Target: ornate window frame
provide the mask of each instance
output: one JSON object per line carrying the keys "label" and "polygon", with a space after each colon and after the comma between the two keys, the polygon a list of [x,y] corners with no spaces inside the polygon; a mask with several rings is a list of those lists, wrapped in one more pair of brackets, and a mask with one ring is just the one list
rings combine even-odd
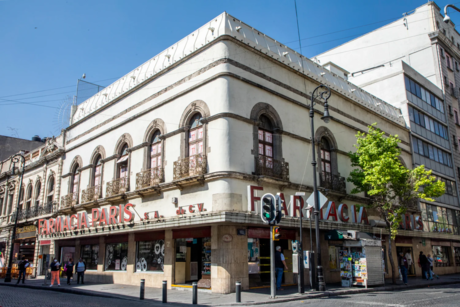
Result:
{"label": "ornate window frame", "polygon": [[202,119],[201,121],[203,128],[203,155],[206,155],[208,151],[207,144],[208,146],[208,130],[207,123],[205,119],[210,116],[210,111],[208,105],[204,101],[200,100],[196,100],[189,104],[184,111],[181,117],[180,121],[179,128],[182,129],[181,136],[180,155],[179,159],[183,159],[189,156],[189,141],[190,121],[197,113],[201,114]]}

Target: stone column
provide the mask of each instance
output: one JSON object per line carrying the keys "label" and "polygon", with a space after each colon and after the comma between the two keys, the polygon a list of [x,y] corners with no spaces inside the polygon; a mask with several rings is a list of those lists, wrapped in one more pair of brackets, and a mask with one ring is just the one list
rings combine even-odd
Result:
{"label": "stone column", "polygon": [[165,230],[165,235],[164,268],[164,280],[167,280],[168,289],[171,289],[171,286],[174,282],[174,274],[175,270],[174,266],[175,262],[175,243],[173,237],[173,233],[171,229],[167,229],[169,230]]}
{"label": "stone column", "polygon": [[78,262],[81,255],[81,248],[80,239],[76,239],[75,242],[75,252],[73,262],[76,263]]}
{"label": "stone column", "polygon": [[[215,226],[212,226],[211,233],[211,282],[212,292],[217,293],[230,293],[235,291],[235,282],[240,281],[244,290],[249,288],[247,252],[247,236],[237,236],[237,226]],[[231,242],[223,242],[223,235],[231,235]]]}
{"label": "stone column", "polygon": [[128,236],[128,256],[127,273],[130,274],[134,273],[135,269],[136,255],[136,244],[135,240],[134,233],[130,232]]}
{"label": "stone column", "polygon": [[104,272],[105,253],[106,249],[104,236],[100,236],[99,239],[99,249],[98,260],[97,271],[100,272]]}

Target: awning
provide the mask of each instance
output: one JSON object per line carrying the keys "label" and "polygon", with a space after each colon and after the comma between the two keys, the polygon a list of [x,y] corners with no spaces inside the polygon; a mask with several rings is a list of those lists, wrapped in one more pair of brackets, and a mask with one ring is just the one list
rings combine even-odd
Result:
{"label": "awning", "polygon": [[344,240],[343,232],[336,230],[331,230],[325,234],[325,240]]}
{"label": "awning", "polygon": [[126,156],[122,156],[117,162],[118,163],[116,164],[121,163],[127,160],[129,156],[130,155],[124,155]]}

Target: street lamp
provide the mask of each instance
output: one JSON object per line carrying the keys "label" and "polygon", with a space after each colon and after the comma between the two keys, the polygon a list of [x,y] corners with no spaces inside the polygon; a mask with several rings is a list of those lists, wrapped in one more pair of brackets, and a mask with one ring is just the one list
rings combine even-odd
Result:
{"label": "street lamp", "polygon": [[454,9],[459,12],[460,12],[460,9],[455,6],[451,4],[449,4],[445,6],[444,11],[445,16],[443,20],[445,23],[449,23],[450,19],[450,18],[447,13],[448,6],[449,7],[450,7]]}
{"label": "street lamp", "polygon": [[315,100],[324,101],[324,112],[321,118],[325,123],[329,123],[331,117],[329,113],[328,107],[328,100],[331,95],[331,89],[325,85],[322,84],[315,88],[311,96],[310,113],[311,132],[312,154],[313,177],[314,208],[315,219],[316,255],[317,272],[318,282],[318,287],[317,285],[319,291],[325,291],[326,289],[323,275],[323,271],[321,263],[321,251],[319,231],[319,202],[317,182],[316,169],[317,161],[316,163],[315,146],[315,140],[314,136],[315,132],[314,127],[314,110]]}
{"label": "street lamp", "polygon": [[[15,220],[12,234],[11,238],[10,251],[9,255],[7,272],[5,277],[4,282],[11,282],[12,259],[13,258],[14,246],[14,242],[16,235],[16,231],[19,213],[20,195],[18,197],[16,209]],[[16,174],[15,173],[15,164],[20,162],[22,159],[22,167],[19,186],[19,194],[20,194],[22,190],[22,186],[25,164],[25,159],[23,155],[25,152],[21,151],[21,152],[15,155],[11,158],[12,168],[12,175]]]}

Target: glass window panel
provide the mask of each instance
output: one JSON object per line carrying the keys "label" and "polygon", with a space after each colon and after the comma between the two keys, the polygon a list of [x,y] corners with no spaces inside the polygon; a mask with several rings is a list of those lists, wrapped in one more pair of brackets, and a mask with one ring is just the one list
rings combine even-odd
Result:
{"label": "glass window panel", "polygon": [[410,81],[408,77],[406,76],[404,76],[405,82],[405,84],[406,90],[410,91]]}
{"label": "glass window panel", "polygon": [[261,131],[260,129],[258,132],[258,139],[262,141],[264,140],[263,133],[262,129]]}
{"label": "glass window panel", "polygon": [[321,159],[324,159],[324,150],[321,150]]}
{"label": "glass window panel", "polygon": [[151,168],[156,168],[158,166],[157,163],[157,158],[155,157],[154,156],[151,160]]}
{"label": "glass window panel", "polygon": [[425,122],[425,128],[429,130],[430,128],[429,118],[426,116],[424,116]]}
{"label": "glass window panel", "polygon": [[265,155],[269,157],[273,157],[272,146],[266,145],[265,148]]}
{"label": "glass window panel", "polygon": [[415,82],[412,80],[410,80],[410,90],[412,94],[416,95],[416,89]]}
{"label": "glass window panel", "polygon": [[165,247],[164,244],[164,240],[157,240],[155,241],[143,241],[137,242],[136,268],[136,272],[154,271],[158,271],[162,272],[164,269],[164,251]]}
{"label": "glass window panel", "polygon": [[197,148],[196,144],[192,144],[194,145],[190,145],[189,154],[191,156],[196,155],[197,153]]}
{"label": "glass window panel", "polygon": [[434,95],[430,93],[430,98],[431,104],[435,109],[436,107],[436,99]]}
{"label": "glass window panel", "polygon": [[198,153],[203,153],[203,142],[199,142],[198,145]]}
{"label": "glass window panel", "polygon": [[151,148],[151,154],[152,156],[157,154],[157,145],[152,145]]}
{"label": "glass window panel", "polygon": [[160,143],[156,146],[158,146],[158,148],[157,152],[160,153],[161,153],[162,149],[162,144]]}
{"label": "glass window panel", "polygon": [[420,98],[421,98],[421,89],[419,84],[418,83],[414,84],[416,85],[416,96]]}
{"label": "glass window panel", "polygon": [[433,148],[430,144],[429,147],[429,158],[433,160],[434,160],[434,157]]}
{"label": "glass window panel", "polygon": [[272,143],[272,133],[266,132],[265,133],[265,142]]}
{"label": "glass window panel", "polygon": [[325,171],[329,173],[331,173],[331,167],[330,163],[325,163]]}
{"label": "glass window panel", "polygon": [[417,139],[418,143],[419,154],[424,155],[423,146],[423,142],[419,139]]}
{"label": "glass window panel", "polygon": [[444,164],[443,156],[443,152],[439,150],[438,149],[438,154],[439,162]]}
{"label": "glass window panel", "polygon": [[431,221],[437,222],[439,221],[438,216],[437,207],[431,206],[432,208],[432,217]]}
{"label": "glass window panel", "polygon": [[413,148],[415,153],[419,153],[418,148],[418,144],[417,139],[413,138]]}
{"label": "glass window panel", "polygon": [[199,128],[201,129],[198,129],[198,134],[197,138],[200,139],[204,138],[203,137],[203,128]]}
{"label": "glass window panel", "polygon": [[194,130],[190,132],[189,135],[189,142],[191,142],[195,140],[196,140],[196,136],[197,132],[198,131]]}
{"label": "glass window panel", "polygon": [[99,245],[82,245],[81,248],[81,257],[86,264],[86,269],[93,270],[97,270],[98,259],[99,249]]}
{"label": "glass window panel", "polygon": [[330,152],[326,151],[325,151],[324,155],[324,159],[328,161],[330,161]]}
{"label": "glass window panel", "polygon": [[259,155],[264,155],[264,145],[259,143]]}
{"label": "glass window panel", "polygon": [[424,156],[429,157],[429,152],[428,145],[427,143],[423,143],[423,148]]}
{"label": "glass window panel", "polygon": [[414,109],[414,117],[415,123],[420,125],[419,113],[418,111]]}
{"label": "glass window panel", "polygon": [[269,168],[273,168],[273,159],[271,158],[266,158],[266,167]]}
{"label": "glass window panel", "polygon": [[160,167],[161,167],[162,163],[161,164],[162,160],[162,158],[163,157],[159,156],[157,158],[157,166]]}
{"label": "glass window panel", "polygon": [[436,122],[434,122],[435,133],[438,135],[440,135],[439,126],[440,125]]}
{"label": "glass window panel", "polygon": [[434,133],[435,133],[434,122],[431,118],[430,120],[430,130]]}
{"label": "glass window panel", "polygon": [[409,106],[409,117],[411,121],[414,121],[414,112],[413,108]]}
{"label": "glass window panel", "polygon": [[105,270],[115,270],[126,271],[128,258],[128,242],[124,243],[116,243],[106,244],[105,266]]}
{"label": "glass window panel", "polygon": [[421,96],[422,100],[426,101],[426,92],[424,88],[422,86],[421,89]]}

